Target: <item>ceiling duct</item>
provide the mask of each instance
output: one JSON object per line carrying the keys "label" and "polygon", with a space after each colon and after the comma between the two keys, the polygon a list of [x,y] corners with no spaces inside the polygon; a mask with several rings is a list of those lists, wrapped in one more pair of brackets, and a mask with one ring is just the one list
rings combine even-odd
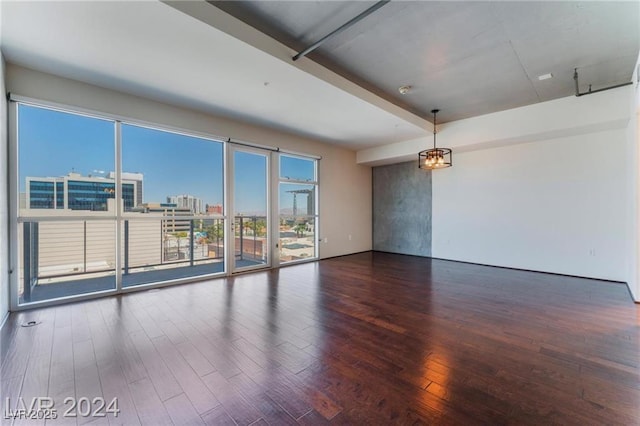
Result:
{"label": "ceiling duct", "polygon": [[579,88],[578,73],[577,68],[574,68],[574,73],[573,77],[575,84],[575,96],[578,97],[585,95],[587,95],[604,91],[630,85],[633,83],[629,82],[594,90],[591,89],[591,85],[589,85],[589,90],[586,92],[580,93]]}
{"label": "ceiling duct", "polygon": [[378,1],[378,2],[366,10],[350,20],[332,32],[328,34],[321,39],[295,55],[292,59],[296,61],[316,49],[330,38],[340,33],[358,22],[385,5],[391,1],[389,0]]}

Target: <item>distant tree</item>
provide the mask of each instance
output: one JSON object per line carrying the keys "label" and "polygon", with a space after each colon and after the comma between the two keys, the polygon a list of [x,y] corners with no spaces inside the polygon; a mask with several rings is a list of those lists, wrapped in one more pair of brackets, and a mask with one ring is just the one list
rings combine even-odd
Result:
{"label": "distant tree", "polygon": [[181,231],[179,232],[175,232],[171,234],[176,238],[177,246],[177,250],[178,258],[180,258],[181,246],[181,240],[184,238],[188,237],[188,233],[185,231]]}
{"label": "distant tree", "polygon": [[218,241],[224,238],[224,225],[219,221],[217,221],[213,224],[205,228],[205,232],[207,233],[207,241],[210,242]]}
{"label": "distant tree", "polygon": [[266,236],[266,230],[267,226],[266,221],[265,219],[260,219],[256,221],[254,232],[255,232],[257,236],[262,237]]}
{"label": "distant tree", "polygon": [[296,232],[296,236],[299,238],[303,237],[304,236],[304,232],[307,230],[307,226],[306,223],[301,223],[297,225],[292,229]]}
{"label": "distant tree", "polygon": [[250,233],[251,230],[253,234],[254,230],[254,221],[249,219],[244,221],[243,224],[245,235],[249,235]]}

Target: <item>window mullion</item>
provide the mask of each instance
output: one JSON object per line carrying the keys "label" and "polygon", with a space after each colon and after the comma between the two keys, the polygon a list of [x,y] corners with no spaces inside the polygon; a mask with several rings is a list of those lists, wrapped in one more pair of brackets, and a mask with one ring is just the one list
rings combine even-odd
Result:
{"label": "window mullion", "polygon": [[115,248],[115,265],[116,289],[119,293],[122,289],[122,255],[121,257],[122,245],[123,217],[122,180],[122,163],[121,159],[122,149],[122,140],[121,135],[122,123],[119,121],[115,121],[115,180],[115,203],[116,209],[115,216],[116,220],[115,233],[116,231],[115,240],[116,247]]}

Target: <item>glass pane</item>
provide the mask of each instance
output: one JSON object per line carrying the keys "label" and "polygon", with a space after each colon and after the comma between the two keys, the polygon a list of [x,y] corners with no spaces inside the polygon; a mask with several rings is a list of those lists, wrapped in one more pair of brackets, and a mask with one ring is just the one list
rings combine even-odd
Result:
{"label": "glass pane", "polygon": [[[122,181],[127,217],[123,224],[123,287],[224,272],[223,243],[223,143],[205,139],[131,125],[122,125]],[[214,236],[214,228],[218,234],[217,246]],[[200,219],[191,219],[194,215]]]}
{"label": "glass pane", "polygon": [[266,258],[268,249],[267,244],[267,216],[235,216],[235,245],[236,267],[240,267],[253,266],[266,263]]}
{"label": "glass pane", "polygon": [[281,215],[279,223],[279,233],[280,263],[284,263],[299,260],[312,258],[316,258],[315,217],[298,217]]}
{"label": "glass pane", "polygon": [[115,169],[114,122],[49,109],[20,104],[18,108],[18,148],[19,216],[40,216],[115,215],[114,180],[111,175]]}
{"label": "glass pane", "polygon": [[115,222],[106,220],[97,221],[85,220],[86,221],[28,222],[21,223],[18,229],[19,239],[19,247],[22,261],[19,278],[19,293],[20,303],[27,303],[107,290],[115,289]]}
{"label": "glass pane", "polygon": [[241,151],[234,151],[234,234],[235,264],[236,268],[242,268],[268,264],[268,247],[267,230],[268,216],[267,189],[268,185],[267,170],[267,163],[268,157],[264,155]]}
{"label": "glass pane", "polygon": [[159,220],[140,220],[130,219],[124,221],[122,242],[123,287],[159,282],[183,278],[224,272],[224,219],[205,218],[192,220],[188,219],[165,219],[162,214],[156,214]]}
{"label": "glass pane", "polygon": [[279,188],[279,212],[281,215],[302,216],[312,216],[316,214],[315,207],[315,190],[316,186],[303,184],[280,183]]}
{"label": "glass pane", "polygon": [[280,155],[280,177],[286,179],[313,182],[316,180],[315,175],[315,166],[316,162],[315,160],[305,159],[283,155]]}
{"label": "glass pane", "polygon": [[223,143],[210,140],[125,124],[122,128],[122,177],[125,211],[139,214],[160,213],[172,216],[210,216],[219,217],[223,215]]}

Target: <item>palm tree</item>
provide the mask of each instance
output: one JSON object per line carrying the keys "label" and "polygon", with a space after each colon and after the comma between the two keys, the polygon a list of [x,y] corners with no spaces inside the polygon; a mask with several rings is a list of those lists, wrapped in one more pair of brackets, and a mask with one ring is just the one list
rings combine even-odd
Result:
{"label": "palm tree", "polygon": [[255,228],[254,232],[255,232],[257,236],[262,237],[266,235],[266,221],[265,219],[261,219],[256,221]]}
{"label": "palm tree", "polygon": [[243,224],[245,235],[249,235],[249,230],[254,231],[254,223],[252,220],[248,220],[243,223]]}
{"label": "palm tree", "polygon": [[209,226],[204,229],[207,234],[207,238],[208,242],[212,242],[217,241],[224,238],[224,229],[222,223],[216,220],[216,223]]}
{"label": "palm tree", "polygon": [[296,232],[296,236],[299,238],[303,237],[304,236],[304,232],[307,230],[307,226],[306,223],[301,223],[297,225],[292,229]]}

